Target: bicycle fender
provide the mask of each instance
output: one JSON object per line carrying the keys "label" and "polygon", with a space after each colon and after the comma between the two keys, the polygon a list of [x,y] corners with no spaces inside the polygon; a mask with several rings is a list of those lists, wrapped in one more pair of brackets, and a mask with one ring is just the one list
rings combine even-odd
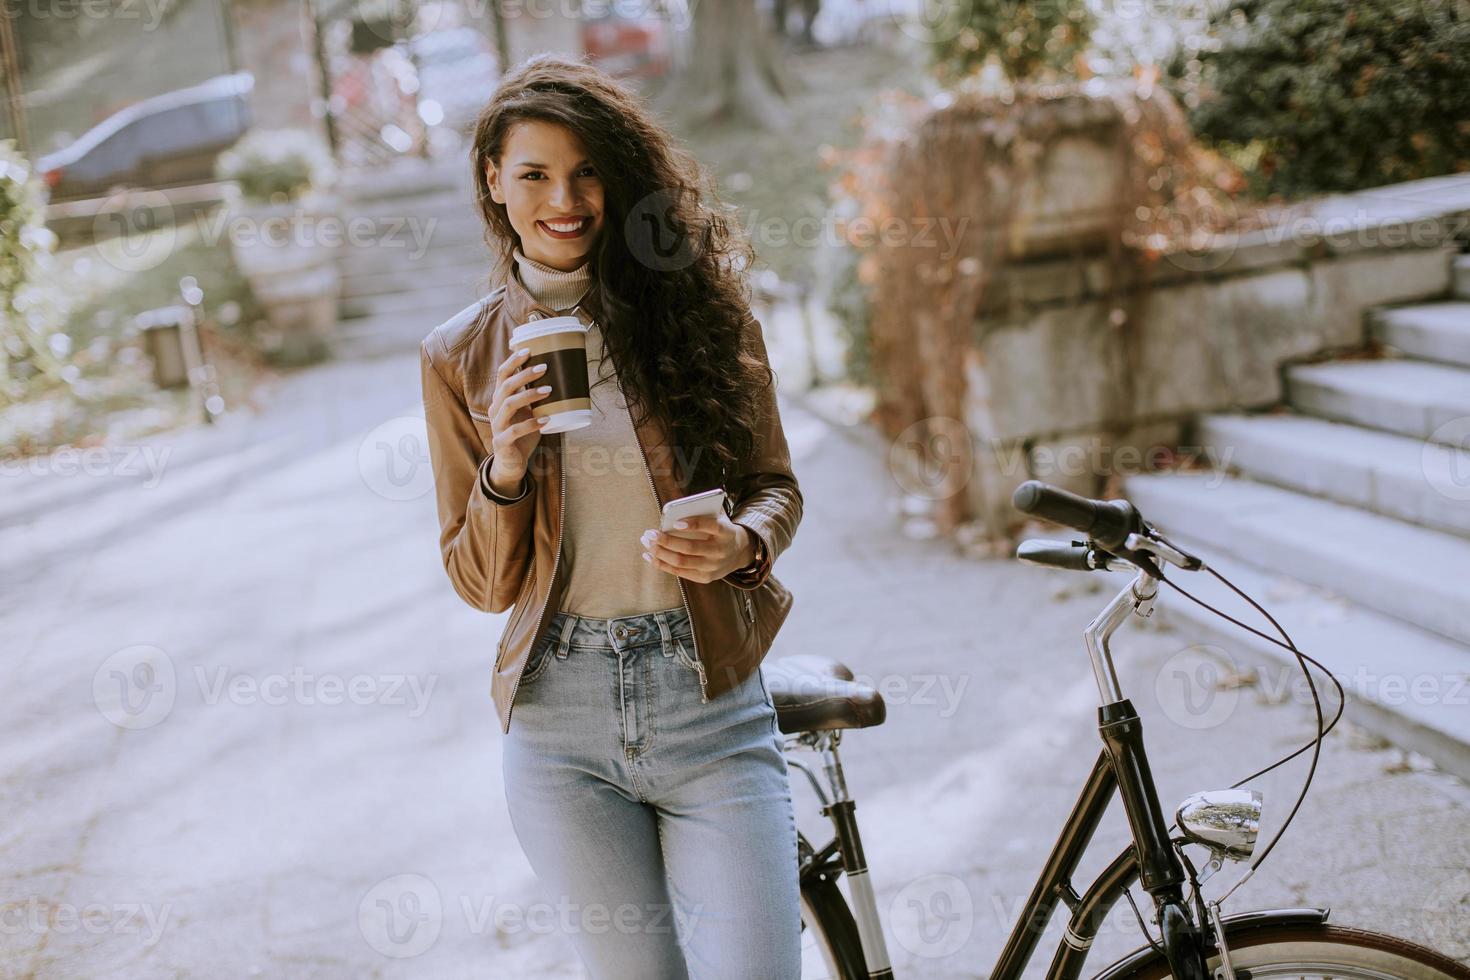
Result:
{"label": "bicycle fender", "polygon": [[[1291,908],[1249,911],[1223,916],[1221,922],[1226,932],[1227,939],[1251,930],[1271,926],[1314,924],[1324,924],[1330,913],[1329,908]],[[1093,980],[1120,980],[1147,966],[1164,959],[1158,952],[1149,947],[1143,947],[1107,967],[1095,976]]]}

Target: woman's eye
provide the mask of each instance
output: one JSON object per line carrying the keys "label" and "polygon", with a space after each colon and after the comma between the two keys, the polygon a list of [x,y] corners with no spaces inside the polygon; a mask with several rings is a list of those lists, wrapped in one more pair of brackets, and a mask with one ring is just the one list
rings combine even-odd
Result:
{"label": "woman's eye", "polygon": [[[536,171],[532,171],[521,175],[521,179],[527,180],[533,177],[540,177],[544,175],[540,172]],[[581,172],[583,175],[595,177],[596,175],[595,170],[591,167],[587,167]]]}

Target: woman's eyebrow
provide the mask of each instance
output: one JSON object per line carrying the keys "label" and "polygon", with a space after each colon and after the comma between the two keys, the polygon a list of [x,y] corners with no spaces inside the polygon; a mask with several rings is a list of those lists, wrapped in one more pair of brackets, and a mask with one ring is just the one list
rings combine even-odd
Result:
{"label": "woman's eyebrow", "polygon": [[[532,161],[519,161],[514,166],[533,167],[545,169],[549,169],[548,165],[543,163]],[[573,166],[581,167],[584,164],[590,163],[590,159],[583,159]]]}

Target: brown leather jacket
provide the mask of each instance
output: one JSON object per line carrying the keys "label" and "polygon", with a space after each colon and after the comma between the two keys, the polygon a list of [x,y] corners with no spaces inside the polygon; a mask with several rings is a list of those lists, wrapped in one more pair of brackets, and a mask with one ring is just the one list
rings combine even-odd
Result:
{"label": "brown leather jacket", "polygon": [[[513,274],[489,296],[434,329],[421,345],[422,384],[430,454],[435,482],[443,562],[457,594],[473,608],[498,613],[514,607],[499,644],[491,690],[503,731],[508,731],[515,693],[528,658],[560,603],[565,571],[560,562],[564,486],[561,469],[562,433],[543,434],[531,458],[523,485],[528,491],[508,504],[487,490],[493,435],[489,414],[498,366],[510,352],[509,336],[516,324],[562,314],[540,305]],[[759,666],[790,609],[792,593],[771,574],[773,563],[790,544],[804,509],[771,385],[765,390],[762,415],[757,421],[753,464],[744,472],[729,474],[726,484],[731,519],[754,531],[764,546],[764,561],[752,572],[736,572],[709,584],[677,579],[693,630],[705,702],[739,685]],[[652,418],[635,429],[658,504],[688,493],[661,425]],[[760,322],[752,315],[748,321],[753,349],[768,364]],[[590,324],[599,316],[591,293],[571,314]]]}

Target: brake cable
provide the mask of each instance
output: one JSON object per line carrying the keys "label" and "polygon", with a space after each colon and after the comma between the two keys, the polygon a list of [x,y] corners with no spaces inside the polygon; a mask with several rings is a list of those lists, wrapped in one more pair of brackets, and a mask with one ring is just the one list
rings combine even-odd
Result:
{"label": "brake cable", "polygon": [[[1237,889],[1254,874],[1284,834],[1298,812],[1308,793],[1320,758],[1322,742],[1342,716],[1345,705],[1345,693],[1336,676],[1320,662],[1299,650],[1287,632],[1264,607],[1211,566],[1205,564],[1203,568],[1261,614],[1281,636],[1280,640],[1244,623],[1193,594],[1161,573],[1158,578],[1182,595],[1208,611],[1249,632],[1292,653],[1306,679],[1313,702],[1316,722],[1316,737],[1301,747],[1264,768],[1232,784],[1230,788],[1234,789],[1285,764],[1310,749],[1312,753],[1311,761],[1300,792],[1281,827],[1251,863],[1246,872],[1218,899],[1211,903],[1217,908]],[[1322,703],[1308,664],[1316,666],[1334,686],[1338,699],[1337,708],[1330,723],[1324,725]],[[1152,534],[1165,544],[1182,551],[1160,532],[1151,528]]]}

